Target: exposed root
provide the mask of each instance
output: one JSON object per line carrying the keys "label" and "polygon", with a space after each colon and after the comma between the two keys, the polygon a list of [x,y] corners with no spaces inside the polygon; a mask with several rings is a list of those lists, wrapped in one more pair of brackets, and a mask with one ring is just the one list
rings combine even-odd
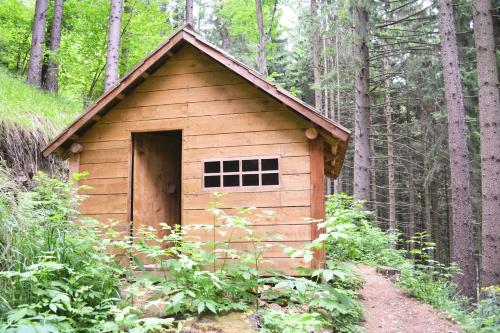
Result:
{"label": "exposed root", "polygon": [[57,131],[54,127],[48,120],[34,116],[31,128],[26,128],[15,123],[0,120],[0,159],[11,171],[14,176],[14,180],[23,187],[29,189],[33,186],[33,177],[37,171],[43,171],[53,176],[60,177],[64,177],[67,168],[66,164],[61,158],[54,155],[47,157],[42,156],[42,149],[49,143],[50,139]]}

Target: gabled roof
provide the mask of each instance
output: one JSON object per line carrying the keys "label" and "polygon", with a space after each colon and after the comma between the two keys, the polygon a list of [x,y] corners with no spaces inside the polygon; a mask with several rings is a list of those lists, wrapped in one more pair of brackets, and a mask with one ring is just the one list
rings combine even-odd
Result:
{"label": "gabled roof", "polygon": [[211,44],[193,31],[190,25],[186,24],[181,27],[137,65],[114,86],[106,92],[76,120],[59,134],[56,138],[43,149],[43,153],[46,157],[60,147],[66,147],[96,122],[105,113],[122,100],[157,69],[181,47],[187,43],[191,45],[265,92],[317,126],[320,133],[330,147],[331,152],[338,158],[328,162],[331,169],[330,176],[336,177],[340,172],[350,134],[349,130],[320,114],[316,109],[295,97],[290,93],[264,78],[261,74],[242,63],[217,47]]}

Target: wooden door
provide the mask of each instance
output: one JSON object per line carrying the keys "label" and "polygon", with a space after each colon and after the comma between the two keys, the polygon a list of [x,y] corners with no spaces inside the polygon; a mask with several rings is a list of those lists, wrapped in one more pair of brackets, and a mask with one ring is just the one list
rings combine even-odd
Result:
{"label": "wooden door", "polygon": [[[150,226],[158,230],[162,229],[160,224],[165,223],[171,226],[181,223],[181,141],[181,132],[176,130],[171,132],[151,133],[144,133],[134,134],[133,179],[133,199],[132,208],[134,234],[136,235],[141,226]],[[165,231],[158,233],[161,237]]]}

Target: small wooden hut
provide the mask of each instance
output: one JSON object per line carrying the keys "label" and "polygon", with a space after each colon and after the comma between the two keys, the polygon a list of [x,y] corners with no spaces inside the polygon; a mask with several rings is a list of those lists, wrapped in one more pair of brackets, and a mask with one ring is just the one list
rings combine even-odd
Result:
{"label": "small wooden hut", "polygon": [[[336,178],[341,170],[350,134],[348,130],[323,116],[316,110],[264,78],[258,73],[209,43],[184,25],[147,57],[49,144],[43,151],[45,157],[57,150],[69,157],[70,173],[88,171],[89,175],[82,183],[93,187],[84,193],[89,196],[80,207],[80,214],[102,220],[113,219],[121,222],[119,230],[133,233],[142,225],[158,227],[160,223],[187,225],[192,224],[213,224],[213,219],[206,210],[212,192],[229,192],[223,203],[228,207],[255,207],[276,212],[276,219],[256,226],[256,232],[264,235],[270,232],[283,235],[282,244],[299,247],[318,235],[316,224],[307,222],[304,218],[324,219],[324,177]],[[302,258],[291,259],[277,250],[271,250],[265,256],[271,259],[265,265],[287,271],[294,266],[304,264]],[[198,234],[202,241],[224,241],[224,236],[215,232]],[[245,241],[235,240],[235,246],[245,247]],[[320,252],[317,259],[322,260]]]}

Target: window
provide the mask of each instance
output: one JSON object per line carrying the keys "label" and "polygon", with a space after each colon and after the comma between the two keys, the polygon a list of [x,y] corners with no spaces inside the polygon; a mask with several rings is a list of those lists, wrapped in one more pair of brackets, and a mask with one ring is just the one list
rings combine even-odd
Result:
{"label": "window", "polygon": [[279,159],[276,157],[262,157],[258,158],[237,158],[203,161],[203,187],[206,189],[214,189],[221,188],[228,189],[256,187],[279,186]]}

